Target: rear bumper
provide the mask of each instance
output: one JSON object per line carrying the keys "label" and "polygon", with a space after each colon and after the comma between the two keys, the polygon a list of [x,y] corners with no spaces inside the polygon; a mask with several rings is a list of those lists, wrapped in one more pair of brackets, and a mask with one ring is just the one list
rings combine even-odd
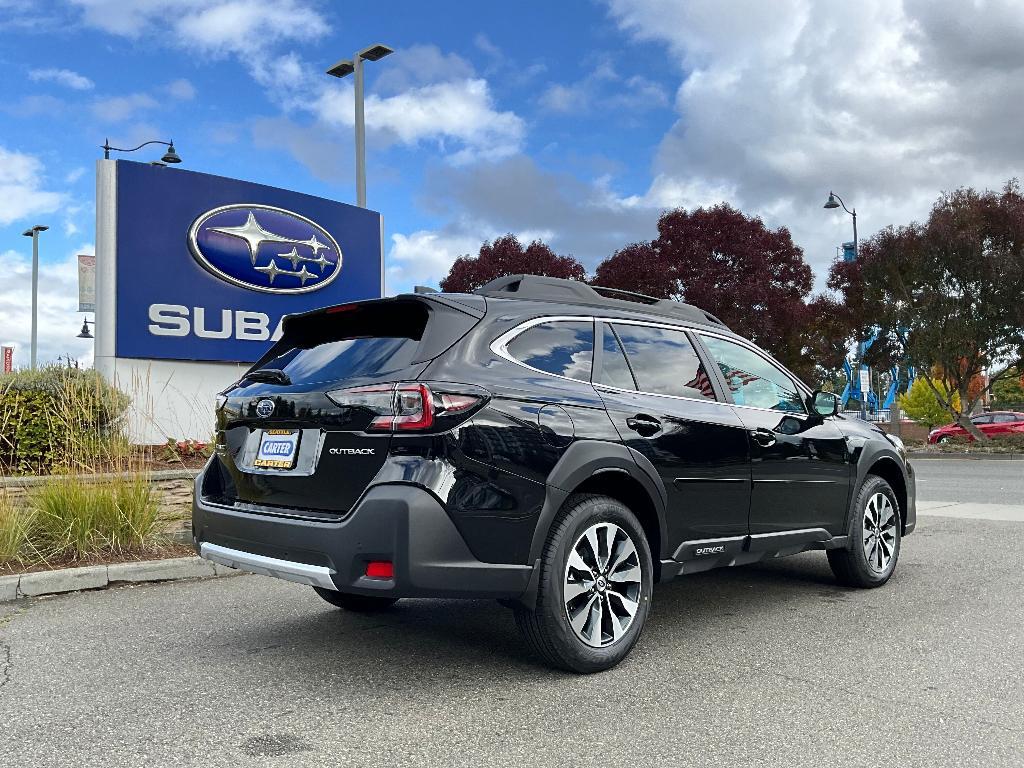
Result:
{"label": "rear bumper", "polygon": [[[201,494],[202,474],[197,478],[193,507],[193,542],[201,557],[226,565],[305,584],[324,587],[348,593],[394,597],[519,598],[528,590],[533,569],[528,565],[484,563],[475,558],[437,498],[420,487],[404,484],[389,484],[372,487],[347,517],[340,521],[324,522],[243,512],[204,501]],[[368,578],[364,573],[368,561],[391,560],[395,566],[393,579]]]}

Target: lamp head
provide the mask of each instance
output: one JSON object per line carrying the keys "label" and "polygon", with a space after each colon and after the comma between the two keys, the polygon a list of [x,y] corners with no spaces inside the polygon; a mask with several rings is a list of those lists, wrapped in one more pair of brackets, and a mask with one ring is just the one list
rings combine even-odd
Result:
{"label": "lamp head", "polygon": [[357,54],[362,59],[370,61],[376,61],[394,52],[394,50],[388,46],[378,43],[364,49]]}
{"label": "lamp head", "polygon": [[835,209],[840,207],[839,203],[836,200],[834,195],[830,190],[830,193],[827,202],[822,206],[826,209]]}
{"label": "lamp head", "polygon": [[326,71],[327,74],[340,78],[342,78],[354,72],[354,66],[351,60],[341,60]]}
{"label": "lamp head", "polygon": [[170,142],[167,150],[161,159],[163,163],[173,164],[180,163],[181,159],[176,152],[172,141]]}
{"label": "lamp head", "polygon": [[83,319],[83,324],[82,328],[80,332],[76,338],[90,339],[94,338],[90,331],[88,327],[88,321],[85,319]]}

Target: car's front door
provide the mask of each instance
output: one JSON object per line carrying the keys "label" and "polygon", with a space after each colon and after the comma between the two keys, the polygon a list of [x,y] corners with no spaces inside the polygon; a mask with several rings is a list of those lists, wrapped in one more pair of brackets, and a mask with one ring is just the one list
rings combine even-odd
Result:
{"label": "car's front door", "polygon": [[832,417],[826,418],[809,414],[804,394],[791,376],[753,348],[723,337],[701,333],[699,337],[736,407],[737,414],[747,428],[752,460],[752,487],[749,525],[751,535],[789,531],[824,529],[833,535],[843,535],[852,475],[851,456],[844,436]]}
{"label": "car's front door", "polygon": [[[668,521],[669,551],[675,552],[683,541],[730,538],[737,548],[746,534],[750,492],[749,458],[745,427],[709,377],[687,333],[681,329],[629,322],[598,323],[602,342],[596,345],[594,383],[624,443],[649,459],[662,478],[668,497]],[[690,559],[694,553],[684,551],[679,559]]]}

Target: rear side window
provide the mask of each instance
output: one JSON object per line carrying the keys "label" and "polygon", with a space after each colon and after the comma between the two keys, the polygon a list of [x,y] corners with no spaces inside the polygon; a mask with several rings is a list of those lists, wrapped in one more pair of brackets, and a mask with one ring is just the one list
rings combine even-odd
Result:
{"label": "rear side window", "polygon": [[292,385],[300,388],[305,384],[375,376],[402,369],[412,364],[431,359],[464,335],[477,321],[468,315],[441,307],[429,309],[423,301],[386,300],[378,302],[345,305],[306,316],[300,316],[287,321],[284,335],[251,370],[278,369],[284,371]]}
{"label": "rear side window", "polygon": [[590,381],[593,353],[593,340],[594,334],[592,321],[552,321],[536,325],[519,334],[506,345],[506,350],[513,359],[545,372],[569,378]]}
{"label": "rear side window", "polygon": [[713,400],[715,396],[711,381],[689,339],[683,331],[646,326],[613,324],[615,331],[622,344],[640,390],[644,392]]}

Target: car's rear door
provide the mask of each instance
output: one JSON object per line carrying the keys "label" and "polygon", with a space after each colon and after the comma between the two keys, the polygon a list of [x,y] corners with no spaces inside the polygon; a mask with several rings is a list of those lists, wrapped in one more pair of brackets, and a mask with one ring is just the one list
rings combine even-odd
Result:
{"label": "car's rear door", "polygon": [[[600,343],[596,345],[594,383],[624,443],[649,459],[661,476],[668,495],[668,530],[670,551],[675,552],[681,543],[730,537],[738,548],[747,532],[750,485],[749,457],[744,426],[730,405],[722,400],[698,355],[688,334],[680,328],[628,321],[598,322]],[[692,559],[694,552],[679,552],[678,559]]]}

